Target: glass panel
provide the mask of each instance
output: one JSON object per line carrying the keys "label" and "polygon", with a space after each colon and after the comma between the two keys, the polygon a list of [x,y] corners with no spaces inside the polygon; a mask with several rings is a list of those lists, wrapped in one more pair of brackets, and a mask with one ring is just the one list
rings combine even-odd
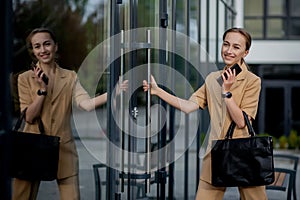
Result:
{"label": "glass panel", "polygon": [[300,87],[293,87],[292,90],[292,94],[291,101],[292,99],[291,106],[291,115],[292,117],[291,122],[292,127],[290,128],[297,131],[298,135],[300,135],[300,106],[299,101],[300,103],[300,97],[299,95],[300,91]]}
{"label": "glass panel", "polygon": [[[119,21],[123,23],[123,27],[121,24],[121,30],[126,30],[124,31],[130,30],[130,26],[132,26],[134,22],[135,23],[136,23],[137,28],[144,27],[151,27],[158,26],[159,24],[159,10],[158,1],[154,0],[142,1],[137,1],[123,0],[121,8],[122,8],[120,14],[121,19]],[[133,17],[134,16],[136,17],[131,21]]]}
{"label": "glass panel", "polygon": [[244,3],[244,10],[245,16],[263,16],[263,9],[264,7],[263,0],[245,0]]}
{"label": "glass panel", "polygon": [[245,22],[245,28],[250,32],[252,37],[258,39],[264,38],[263,37],[263,20],[261,19],[245,19],[244,24]]}
{"label": "glass panel", "polygon": [[[266,102],[269,102],[266,104],[265,127],[265,132],[269,134],[278,138],[282,135],[284,134],[284,114],[283,116],[284,110],[284,89],[282,88],[267,88],[266,91]],[[273,100],[276,99],[276,101]],[[280,113],[282,114],[277,114]]]}
{"label": "glass panel", "polygon": [[[157,16],[159,15],[159,11],[158,2],[155,0],[149,0],[145,1],[138,1],[138,18],[137,16],[138,23],[138,27],[152,27],[159,24],[158,21]],[[155,22],[156,21],[158,22]]]}
{"label": "glass panel", "polygon": [[299,39],[300,37],[300,19],[295,19],[290,21],[289,34],[290,32],[289,37],[292,39]]}
{"label": "glass panel", "polygon": [[190,37],[194,39],[194,40],[198,40],[198,32],[197,34],[198,30],[197,24],[198,10],[198,4],[197,6],[198,2],[196,1],[191,1],[190,4]]}
{"label": "glass panel", "polygon": [[95,46],[108,37],[109,31],[109,2],[111,1],[105,0],[100,2],[80,1],[73,1],[45,0],[43,1],[14,1],[14,7],[13,14],[14,22],[13,26],[14,34],[14,64],[13,69],[16,73],[20,71],[27,70],[31,63],[31,59],[28,54],[25,44],[25,38],[32,29],[40,27],[47,27],[53,30],[57,37],[59,44],[59,54],[64,56],[59,57],[58,61],[62,67],[77,71],[85,58]]}
{"label": "glass panel", "polygon": [[267,15],[283,15],[285,14],[284,10],[285,6],[285,1],[283,0],[268,0],[270,1],[266,1],[268,2],[268,6],[267,7],[268,11]]}
{"label": "glass panel", "polygon": [[289,1],[290,3],[289,7],[290,9],[290,15],[293,16],[300,16],[300,1],[298,0],[291,0]]}
{"label": "glass panel", "polygon": [[176,15],[176,30],[180,32],[185,33],[185,29],[186,25],[185,21],[186,11],[186,4],[185,6],[186,2],[184,1],[179,1],[177,2],[176,3],[176,13],[179,13],[177,14]]}
{"label": "glass panel", "polygon": [[285,35],[285,33],[283,25],[283,19],[271,19],[267,20],[267,36],[265,37],[270,38],[283,38]]}

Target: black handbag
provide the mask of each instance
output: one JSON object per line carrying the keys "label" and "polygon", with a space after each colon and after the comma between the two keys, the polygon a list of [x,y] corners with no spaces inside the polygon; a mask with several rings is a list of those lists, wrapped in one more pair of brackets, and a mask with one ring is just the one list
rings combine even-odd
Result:
{"label": "black handbag", "polygon": [[17,131],[20,127],[25,116],[26,108],[22,113],[12,131],[9,135],[10,149],[11,156],[10,157],[10,173],[11,177],[32,181],[36,180],[47,181],[51,181],[57,178],[58,163],[59,157],[59,145],[60,137],[47,135],[45,133],[43,123],[39,117],[39,126],[40,134]]}
{"label": "black handbag", "polygon": [[232,139],[235,126],[235,122],[232,122],[226,134],[225,139],[212,141],[211,159],[212,173],[212,185],[219,187],[251,186],[258,186],[270,184],[274,182],[274,172],[273,149],[273,142],[271,136],[256,136],[247,115],[244,111],[243,113],[248,130],[251,137]]}

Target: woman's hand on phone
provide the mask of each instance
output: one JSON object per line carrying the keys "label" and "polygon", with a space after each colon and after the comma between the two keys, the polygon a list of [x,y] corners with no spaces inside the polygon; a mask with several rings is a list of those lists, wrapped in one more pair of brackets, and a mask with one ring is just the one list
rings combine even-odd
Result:
{"label": "woman's hand on phone", "polygon": [[42,88],[46,88],[47,87],[47,83],[46,85],[45,81],[43,81],[43,76],[45,76],[45,74],[41,68],[39,67],[33,67],[33,70],[36,77],[37,81],[41,86]]}
{"label": "woman's hand on phone", "polygon": [[222,75],[223,81],[223,90],[226,91],[230,91],[231,86],[232,86],[235,81],[236,73],[235,69],[231,70],[229,67]]}

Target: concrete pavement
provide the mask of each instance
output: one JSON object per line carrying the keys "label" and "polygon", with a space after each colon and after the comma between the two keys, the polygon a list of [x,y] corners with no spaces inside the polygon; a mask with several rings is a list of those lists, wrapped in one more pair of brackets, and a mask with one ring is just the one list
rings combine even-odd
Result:
{"label": "concrete pavement", "polygon": [[[81,200],[95,200],[95,189],[94,178],[92,170],[92,164],[100,162],[94,157],[98,157],[92,154],[94,148],[99,148],[103,150],[105,147],[105,140],[101,139],[85,139],[76,141],[80,160],[80,184]],[[38,200],[54,200],[59,199],[57,186],[55,180],[50,182],[42,182],[38,196]],[[183,199],[183,179],[184,181],[183,172],[183,159],[181,158],[176,161],[175,168],[175,195],[176,199]],[[190,196],[189,199],[194,199],[195,190],[195,176],[192,174],[195,174],[195,163],[191,162],[189,167],[190,171],[189,186],[189,192]],[[225,195],[224,200],[238,200],[239,198],[238,192],[237,188],[227,188]],[[282,192],[274,191],[267,191],[268,196],[270,200],[281,200],[285,199],[286,193]],[[300,170],[298,167],[297,178],[297,182],[296,184],[298,189],[300,185]],[[155,185],[149,195],[151,196],[155,196]],[[300,199],[300,191],[297,191],[297,198]],[[288,153],[291,151],[281,152],[279,153]],[[105,154],[105,151],[100,151],[104,154]],[[277,154],[277,151],[273,152]],[[191,151],[190,154],[194,154]],[[296,152],[295,154],[299,156]],[[102,188],[105,190],[105,187]]]}
{"label": "concrete pavement", "polygon": [[[99,110],[96,114],[97,116],[95,120],[95,114],[91,113],[80,113],[74,121],[73,125],[76,138],[77,149],[79,154],[79,162],[80,172],[79,176],[80,180],[80,184],[81,200],[95,200],[95,189],[94,178],[92,169],[92,165],[96,163],[103,162],[106,160],[107,144],[104,132],[101,128],[97,127],[97,123],[104,127],[106,123],[105,114],[105,110]],[[177,200],[188,200],[183,198],[184,194],[183,187],[185,177],[184,176],[184,155],[183,157],[184,149],[184,135],[179,135],[175,142],[175,153],[176,157],[175,168],[175,174],[174,195]],[[197,186],[196,185],[196,160],[198,157],[198,152],[196,152],[196,144],[194,139],[194,135],[189,135],[189,141],[191,141],[189,148],[189,158],[188,187],[189,200],[194,200]],[[55,181],[49,182],[42,182],[40,188],[38,196],[38,200],[59,200],[59,193]],[[237,188],[227,188],[225,195],[224,200],[239,200],[239,194]],[[270,191],[266,191],[270,200],[284,200],[286,195],[284,192]],[[297,191],[300,187],[300,167],[299,165],[297,175]],[[294,154],[300,157],[299,151],[292,151],[281,151],[279,153]],[[150,196],[156,196],[156,185],[151,186]],[[300,189],[297,193],[297,198],[300,199]],[[193,117],[190,118],[191,123],[195,123]],[[176,126],[182,127],[182,121]],[[140,111],[139,115],[144,115]],[[273,153],[277,153],[276,149]],[[105,186],[101,189],[105,190]],[[181,117],[176,116],[177,119]],[[76,123],[76,129],[74,126]]]}

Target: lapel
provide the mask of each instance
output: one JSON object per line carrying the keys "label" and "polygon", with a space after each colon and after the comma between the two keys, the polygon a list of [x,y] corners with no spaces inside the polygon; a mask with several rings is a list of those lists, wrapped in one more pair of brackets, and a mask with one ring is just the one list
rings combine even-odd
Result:
{"label": "lapel", "polygon": [[63,89],[67,84],[68,79],[67,76],[67,75],[64,70],[57,65],[55,76],[55,80],[54,85],[53,92],[52,96],[51,101],[52,102],[59,96]]}
{"label": "lapel", "polygon": [[211,78],[213,80],[210,80],[208,85],[207,85],[209,88],[210,94],[212,97],[213,101],[215,101],[217,102],[219,106],[221,106],[223,102],[222,99],[221,95],[222,91],[222,87],[217,80],[221,75],[222,71],[215,71],[217,72],[213,72]]}

